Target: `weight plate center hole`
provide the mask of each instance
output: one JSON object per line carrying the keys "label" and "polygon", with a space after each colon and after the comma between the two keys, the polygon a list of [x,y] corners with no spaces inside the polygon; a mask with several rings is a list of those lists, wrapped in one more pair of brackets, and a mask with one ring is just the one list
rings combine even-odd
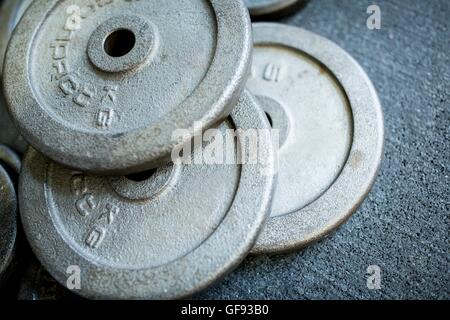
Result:
{"label": "weight plate center hole", "polygon": [[157,170],[158,169],[152,169],[150,170],[138,173],[127,175],[126,178],[132,181],[137,182],[141,182],[145,181],[149,179],[156,174]]}
{"label": "weight plate center hole", "polygon": [[267,118],[269,122],[271,127],[273,128],[273,122],[272,118],[269,113],[265,112]]}
{"label": "weight plate center hole", "polygon": [[87,53],[90,60],[95,67],[102,71],[114,73],[127,72],[142,66],[147,62],[151,52],[155,49],[155,44],[158,37],[154,27],[151,23],[139,17],[133,16],[117,16],[107,20],[96,28],[90,36],[87,48]]}
{"label": "weight plate center hole", "polygon": [[171,184],[175,184],[178,178],[180,167],[172,164],[168,164],[162,167],[124,176],[109,177],[110,186],[121,196],[129,200],[148,200],[162,193],[162,191],[169,187]]}
{"label": "weight plate center hole", "polygon": [[279,141],[278,142],[279,146],[282,146],[285,142],[288,136],[291,121],[289,117],[281,103],[274,99],[270,97],[264,96],[257,96],[259,102],[267,118],[272,129],[272,134],[277,133]]}
{"label": "weight plate center hole", "polygon": [[130,30],[126,29],[119,29],[114,31],[108,35],[104,42],[104,49],[107,54],[112,57],[120,57],[124,56],[130,52],[134,47],[136,43],[136,37],[134,33]]}

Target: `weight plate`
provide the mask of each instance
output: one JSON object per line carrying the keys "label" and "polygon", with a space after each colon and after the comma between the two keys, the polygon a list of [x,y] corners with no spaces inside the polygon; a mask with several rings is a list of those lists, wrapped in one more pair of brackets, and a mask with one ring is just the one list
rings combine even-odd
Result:
{"label": "weight plate", "polygon": [[[68,266],[79,266],[81,271],[81,290],[76,292],[87,298],[110,299],[182,298],[203,289],[239,264],[253,246],[269,212],[274,184],[274,157],[269,125],[264,114],[246,92],[230,118],[219,127],[221,135],[233,129],[261,129],[258,147],[261,161],[254,164],[194,164],[183,164],[167,165],[153,173],[149,172],[125,177],[110,177],[85,175],[59,166],[32,149],[26,154],[19,183],[19,194],[23,225],[34,252],[50,274],[62,284],[66,283]],[[236,141],[231,139],[232,150],[245,151],[249,144],[244,142],[246,134],[239,130]],[[187,155],[198,160],[200,147]]]}
{"label": "weight plate", "polygon": [[304,2],[304,0],[244,0],[245,3],[250,12],[250,15],[253,17],[264,16],[274,14],[287,9],[299,3],[300,2]]}
{"label": "weight plate", "polygon": [[[32,0],[5,0],[0,3],[0,86],[1,88],[3,61],[5,52],[11,34],[23,13],[32,1]],[[24,139],[20,135],[13,124],[8,112],[7,112],[2,90],[0,88],[0,143],[6,144],[12,147],[19,152],[25,152],[27,145]]]}
{"label": "weight plate", "polygon": [[4,86],[6,99],[14,120],[24,137],[39,151],[61,164],[84,171],[106,174],[130,174],[166,164],[173,146],[182,141],[172,141],[172,133],[179,128],[191,128],[196,121],[202,121],[205,128],[211,127],[225,119],[237,102],[247,79],[251,59],[252,43],[250,18],[242,1],[203,0],[157,1],[134,1],[118,0],[97,2],[88,5],[82,0],[60,1],[35,1],[21,20],[11,40],[6,57]]}
{"label": "weight plate", "polygon": [[11,266],[14,261],[17,237],[17,202],[15,190],[11,180],[1,165],[0,167],[0,230],[1,234],[0,241],[0,287],[6,282],[12,270]]}
{"label": "weight plate", "polygon": [[252,74],[247,86],[252,93],[258,96],[275,129],[279,130],[280,139],[278,179],[271,216],[252,253],[265,253],[287,251],[303,247],[327,235],[349,218],[367,196],[375,180],[383,156],[384,132],[382,109],[374,87],[363,69],[341,48],[326,39],[303,29],[270,23],[253,24],[255,43]]}
{"label": "weight plate", "polygon": [[32,2],[34,0],[5,0],[0,3],[0,75],[2,72],[3,64],[3,60],[9,40],[14,29],[17,24],[25,11]]}
{"label": "weight plate", "polygon": [[0,164],[2,163],[13,170],[18,174],[20,172],[21,164],[21,160],[19,156],[12,150],[8,147],[0,144]]}
{"label": "weight plate", "polygon": [[26,151],[27,145],[26,141],[23,138],[19,133],[12,121],[7,111],[4,100],[0,89],[0,143],[7,145],[13,148],[18,152],[22,154]]}

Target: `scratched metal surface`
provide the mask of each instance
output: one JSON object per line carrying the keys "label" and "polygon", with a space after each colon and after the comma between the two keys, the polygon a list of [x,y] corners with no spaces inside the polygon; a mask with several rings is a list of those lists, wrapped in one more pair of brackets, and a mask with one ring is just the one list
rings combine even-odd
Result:
{"label": "scratched metal surface", "polygon": [[[449,191],[450,151],[450,28],[448,20],[450,16],[450,0],[390,0],[382,1],[360,0],[312,0],[302,11],[281,21],[303,27],[333,40],[355,57],[367,71],[377,89],[384,107],[386,131],[385,159],[377,182],[372,192],[360,209],[346,224],[328,238],[300,252],[286,255],[253,257],[215,286],[193,298],[198,299],[368,299],[450,299],[450,259],[449,255],[450,207]],[[372,32],[366,28],[366,8],[375,2],[382,9],[382,30]],[[366,282],[366,268],[374,264],[380,266],[382,273],[382,289],[376,291],[368,290]]]}

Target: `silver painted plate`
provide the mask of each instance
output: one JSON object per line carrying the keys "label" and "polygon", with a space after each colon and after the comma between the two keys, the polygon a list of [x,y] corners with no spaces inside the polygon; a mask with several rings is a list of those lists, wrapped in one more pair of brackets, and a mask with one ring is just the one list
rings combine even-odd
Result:
{"label": "silver painted plate", "polygon": [[[240,102],[229,118],[219,128],[219,137],[235,129],[265,129],[260,131],[258,154],[263,161],[241,164],[223,164],[219,161],[202,163],[198,147],[188,154],[193,160],[192,164],[182,164],[168,165],[153,172],[119,177],[90,176],[59,166],[32,149],[26,154],[20,179],[19,194],[23,225],[34,252],[44,266],[61,284],[65,285],[67,278],[66,270],[70,266],[79,266],[81,271],[81,291],[74,291],[87,298],[138,299],[154,298],[159,299],[186,297],[208,286],[239,264],[253,246],[266,218],[269,214],[274,185],[274,156],[269,124],[264,114],[250,95],[245,92]],[[239,133],[237,141],[231,140],[232,150],[243,151],[249,147],[244,141],[245,134]],[[204,151],[212,144],[206,143]]]}
{"label": "silver painted plate", "polygon": [[291,7],[300,2],[302,2],[305,0],[244,0],[245,3],[250,12],[251,16],[255,17],[268,15],[283,11]]}
{"label": "silver painted plate", "polygon": [[15,190],[12,182],[8,175],[0,164],[0,230],[1,234],[0,239],[0,287],[6,282],[11,272],[12,272],[11,267],[14,261],[16,248],[17,236],[17,202]]}
{"label": "silver painted plate", "polygon": [[17,151],[23,153],[27,149],[27,144],[17,131],[7,111],[3,95],[3,90],[1,89],[3,61],[7,46],[12,32],[26,9],[33,0],[4,0],[0,2],[0,143],[5,144],[13,148]]}
{"label": "silver painted plate", "polygon": [[0,164],[4,164],[9,168],[13,170],[17,174],[21,173],[20,172],[21,164],[21,159],[18,155],[18,154],[8,147],[4,145],[0,144]]}
{"label": "silver painted plate", "polygon": [[330,41],[306,30],[278,24],[261,23],[253,25],[255,46],[254,51],[252,75],[247,84],[248,89],[258,97],[274,128],[278,129],[280,145],[279,151],[278,180],[271,216],[252,253],[273,253],[301,248],[327,235],[347,220],[367,196],[375,180],[383,156],[384,130],[382,109],[373,85],[361,67],[342,49]]}
{"label": "silver painted plate", "polygon": [[156,1],[157,0],[131,1],[122,0],[101,2],[78,0],[35,1],[27,11],[13,35],[6,56],[4,85],[6,99],[13,119],[24,137],[34,148],[60,164],[83,171],[105,174],[128,174],[154,168],[167,163],[171,150],[179,141],[173,141],[171,133],[180,128],[192,128],[195,121],[202,121],[205,128],[212,127],[226,118],[238,101],[246,81],[251,61],[252,41],[250,19],[243,1],[202,0]]}
{"label": "silver painted plate", "polygon": [[0,75],[2,72],[4,56],[6,51],[9,40],[14,29],[27,8],[34,0],[4,0],[0,2]]}

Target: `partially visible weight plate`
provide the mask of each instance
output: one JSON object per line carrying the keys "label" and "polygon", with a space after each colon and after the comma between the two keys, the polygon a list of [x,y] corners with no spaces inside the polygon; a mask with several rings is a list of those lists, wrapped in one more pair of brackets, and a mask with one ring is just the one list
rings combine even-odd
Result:
{"label": "partially visible weight plate", "polygon": [[[22,221],[29,241],[37,257],[54,278],[64,285],[68,277],[66,270],[73,265],[81,269],[81,290],[75,292],[89,298],[145,299],[150,298],[182,298],[203,289],[239,264],[253,246],[269,212],[274,184],[274,156],[268,121],[252,97],[245,93],[230,118],[219,127],[220,134],[213,139],[217,143],[221,135],[235,129],[260,129],[259,155],[263,161],[252,164],[196,164],[198,160],[190,164],[178,164],[167,165],[154,171],[123,177],[93,176],[63,168],[31,149],[24,160],[19,189]],[[237,140],[231,139],[232,150],[243,151],[247,148],[239,132]],[[195,148],[192,153],[185,153],[194,159],[198,159],[201,148]]]}
{"label": "partially visible weight plate", "polygon": [[26,8],[28,7],[32,0],[5,0],[0,2],[0,143],[5,144],[13,148],[17,151],[22,153],[25,152],[27,145],[24,139],[20,135],[13,124],[6,108],[6,102],[4,101],[3,92],[1,88],[3,62],[5,53],[11,34]]}
{"label": "partially visible weight plate", "polygon": [[2,73],[4,56],[9,40],[14,29],[25,11],[28,7],[34,0],[4,0],[0,2],[0,74]]}
{"label": "partially visible weight plate", "polygon": [[0,164],[0,245],[0,287],[6,282],[12,271],[12,266],[15,256],[17,237],[17,202],[16,195],[13,184],[3,167]]}
{"label": "partially visible weight plate", "polygon": [[0,144],[0,165],[4,165],[8,167],[5,169],[10,169],[14,171],[14,173],[18,175],[20,172],[21,164],[21,160],[19,156],[11,149],[8,147],[4,145]]}
{"label": "partially visible weight plate", "polygon": [[255,44],[252,75],[247,84],[250,91],[258,97],[274,128],[278,129],[280,145],[279,153],[278,180],[271,216],[252,253],[271,253],[301,248],[327,235],[349,218],[367,196],[377,175],[383,154],[384,130],[382,111],[378,97],[371,82],[361,67],[340,47],[326,39],[302,29],[276,24],[254,24],[254,40]]}

